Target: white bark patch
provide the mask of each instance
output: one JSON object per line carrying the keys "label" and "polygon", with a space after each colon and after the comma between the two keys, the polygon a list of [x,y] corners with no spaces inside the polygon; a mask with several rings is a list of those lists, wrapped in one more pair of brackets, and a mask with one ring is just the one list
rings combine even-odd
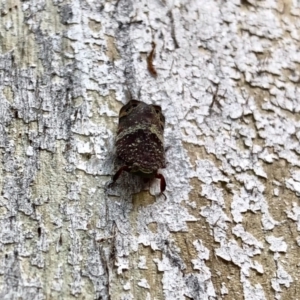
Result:
{"label": "white bark patch", "polygon": [[146,257],[144,256],[140,256],[139,259],[138,268],[141,269],[148,269],[148,267],[146,265]]}
{"label": "white bark patch", "polygon": [[130,282],[127,282],[127,283],[123,285],[123,289],[127,291],[130,290],[131,287]]}
{"label": "white bark patch", "polygon": [[287,188],[288,188],[295,192],[297,196],[300,196],[300,171],[296,170],[292,170],[291,172],[292,178],[286,179],[285,183]]}
{"label": "white bark patch", "polygon": [[222,281],[222,286],[220,292],[221,290],[221,295],[224,296],[222,295],[227,295],[228,293],[228,288],[227,288],[225,283],[223,282]]}
{"label": "white bark patch", "polygon": [[278,222],[273,219],[270,215],[268,210],[268,206],[263,194],[265,188],[259,181],[258,179],[253,176],[245,174],[241,175],[236,175],[237,179],[245,185],[245,188],[241,188],[240,194],[238,194],[234,191],[233,201],[231,205],[232,210],[235,222],[241,222],[243,218],[242,217],[242,213],[246,212],[249,210],[253,212],[261,211],[262,215],[262,223],[265,230],[269,230],[273,229]]}
{"label": "white bark patch", "polygon": [[240,224],[239,224],[234,227],[233,226],[232,232],[235,236],[239,237],[243,241],[243,245],[244,249],[247,249],[249,256],[253,256],[261,253],[261,249],[263,249],[264,248],[262,242],[260,242],[252,235],[244,230],[243,226]]}
{"label": "white bark patch", "polygon": [[287,210],[286,212],[288,217],[289,218],[295,221],[296,221],[297,227],[297,231],[300,231],[300,206],[299,206],[295,203],[293,203],[293,208],[291,210]]}
{"label": "white bark patch", "polygon": [[292,277],[288,274],[280,263],[278,263],[278,269],[277,267],[276,277],[271,280],[272,287],[275,291],[275,298],[278,299],[282,299],[280,292],[282,292],[282,290],[281,286],[284,286],[285,288],[289,288],[291,283],[293,282],[293,281]]}
{"label": "white bark patch", "polygon": [[216,255],[220,256],[221,257],[225,260],[233,262],[233,263],[241,268],[241,271],[244,276],[249,277],[250,273],[250,269],[253,269],[259,272],[259,273],[263,273],[262,266],[258,263],[252,260],[250,257],[254,256],[253,255],[251,251],[249,252],[247,248],[241,249],[237,244],[235,241],[232,240],[227,243],[223,243],[221,248],[216,249]]}
{"label": "white bark patch", "polygon": [[162,260],[154,259],[154,261],[157,265],[159,271],[163,272],[163,277],[162,281],[164,288],[164,293],[165,299],[179,299],[183,298],[185,287],[183,276],[178,267],[173,267],[172,264],[169,259],[168,259],[164,256]]}
{"label": "white bark patch", "polygon": [[252,286],[247,280],[243,286],[244,290],[245,299],[249,300],[253,299],[262,300],[268,299],[265,296],[262,286],[259,284],[254,285],[256,286]]}
{"label": "white bark patch", "polygon": [[211,184],[213,182],[223,181],[228,182],[228,179],[223,175],[222,174],[219,169],[214,166],[213,163],[207,160],[198,160],[200,161],[196,161],[196,174],[199,179],[203,182],[207,184]]}
{"label": "white bark patch", "polygon": [[137,285],[146,289],[149,289],[150,287],[146,279],[144,278],[143,278],[136,284],[139,284]]}
{"label": "white bark patch", "polygon": [[283,237],[279,237],[277,238],[273,236],[267,236],[266,239],[267,241],[270,245],[270,250],[274,252],[286,252],[287,250],[287,244],[282,240],[284,239]]}

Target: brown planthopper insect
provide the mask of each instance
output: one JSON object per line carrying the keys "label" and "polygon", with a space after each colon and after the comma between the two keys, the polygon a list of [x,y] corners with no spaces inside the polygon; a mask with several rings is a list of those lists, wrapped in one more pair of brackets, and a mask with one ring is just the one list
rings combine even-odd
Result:
{"label": "brown planthopper insect", "polygon": [[115,182],[124,171],[132,173],[147,179],[157,178],[160,179],[160,190],[162,194],[166,187],[166,182],[164,176],[158,173],[158,169],[165,168],[165,154],[163,140],[163,136],[165,121],[160,106],[153,105],[149,105],[143,102],[135,100],[131,100],[125,105],[121,109],[119,113],[119,121],[116,142],[116,151],[118,158],[120,158],[124,164],[113,177],[113,182]]}

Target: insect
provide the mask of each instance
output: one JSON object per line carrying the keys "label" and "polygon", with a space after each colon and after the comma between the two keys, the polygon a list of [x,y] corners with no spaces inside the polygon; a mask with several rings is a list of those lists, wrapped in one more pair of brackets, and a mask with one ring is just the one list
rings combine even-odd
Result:
{"label": "insect", "polygon": [[119,110],[119,121],[116,142],[116,151],[118,158],[120,158],[124,164],[113,177],[113,182],[115,182],[124,171],[132,173],[147,179],[157,178],[160,179],[160,190],[162,194],[166,187],[166,182],[164,176],[158,173],[158,169],[165,168],[165,154],[163,140],[163,135],[165,120],[161,110],[161,107],[156,105],[148,105],[143,102],[135,100],[131,100]]}

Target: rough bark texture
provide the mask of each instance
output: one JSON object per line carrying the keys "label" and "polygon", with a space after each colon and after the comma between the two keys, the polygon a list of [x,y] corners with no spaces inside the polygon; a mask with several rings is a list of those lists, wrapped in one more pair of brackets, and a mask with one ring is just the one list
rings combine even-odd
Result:
{"label": "rough bark texture", "polygon": [[[0,19],[0,146],[1,150],[0,183],[0,299],[142,299],[300,299],[299,271],[300,223],[300,134],[299,99],[300,65],[300,3],[295,0],[243,0],[217,1],[207,0],[147,1],[34,0],[30,1],[2,0]],[[166,200],[159,193],[159,182],[155,179],[150,185],[125,173],[112,188],[107,187],[115,168],[114,140],[120,107],[127,102],[129,91],[135,98],[150,104],[160,105],[166,118],[165,140],[167,168],[161,171],[167,180]]]}

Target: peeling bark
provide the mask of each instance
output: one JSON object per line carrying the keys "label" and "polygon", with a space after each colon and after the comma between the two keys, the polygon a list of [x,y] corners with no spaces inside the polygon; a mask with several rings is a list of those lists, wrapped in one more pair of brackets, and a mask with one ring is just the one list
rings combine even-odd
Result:
{"label": "peeling bark", "polygon": [[[298,198],[300,194],[299,72],[300,8],[298,1],[251,0],[213,1],[200,0],[184,1],[82,1],[35,0],[31,1],[2,1],[0,9],[0,135],[1,160],[0,169],[0,299],[294,299],[300,298],[298,262],[300,242],[300,208]],[[123,174],[115,186],[109,187],[110,178],[116,169],[114,143],[120,107],[127,102],[129,92],[135,98],[150,104],[160,105],[166,118],[165,139],[167,167],[161,171],[167,181],[166,198],[159,196],[159,184],[154,181],[148,184],[130,174]]]}

